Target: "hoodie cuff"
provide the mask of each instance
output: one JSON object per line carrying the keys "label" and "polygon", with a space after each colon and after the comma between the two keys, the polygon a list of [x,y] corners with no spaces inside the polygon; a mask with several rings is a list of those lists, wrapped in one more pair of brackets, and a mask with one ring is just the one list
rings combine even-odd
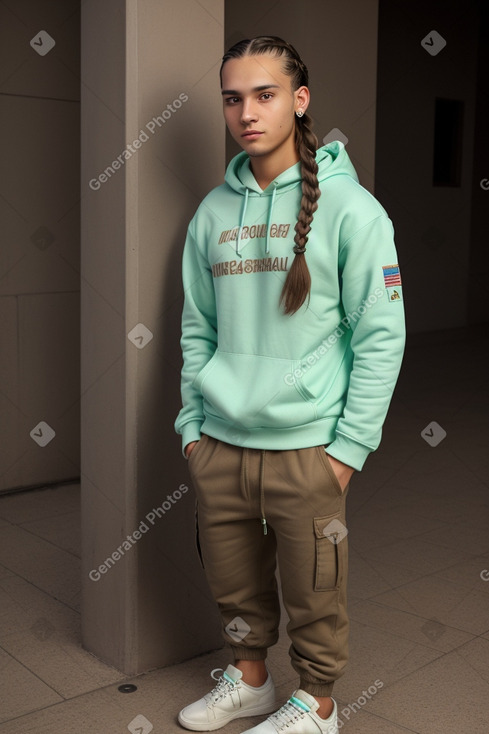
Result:
{"label": "hoodie cuff", "polygon": [[358,471],[361,471],[368,456],[374,449],[365,446],[342,434],[337,433],[334,441],[325,448],[326,453],[330,454],[335,458]]}
{"label": "hoodie cuff", "polygon": [[195,421],[187,423],[183,426],[182,431],[182,454],[186,460],[185,447],[190,443],[194,441],[199,441],[201,437],[201,431],[202,421]]}

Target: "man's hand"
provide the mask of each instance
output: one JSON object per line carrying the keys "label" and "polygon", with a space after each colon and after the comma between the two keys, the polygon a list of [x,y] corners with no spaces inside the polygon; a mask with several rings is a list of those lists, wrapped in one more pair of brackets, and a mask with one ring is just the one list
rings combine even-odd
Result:
{"label": "man's hand", "polygon": [[326,452],[329,460],[335,473],[341,488],[343,492],[344,491],[352,476],[355,470],[355,469],[344,463],[338,460]]}
{"label": "man's hand", "polygon": [[191,442],[185,446],[185,455],[187,459],[188,459],[193,449],[196,445],[199,442],[197,441],[193,441],[195,442]]}

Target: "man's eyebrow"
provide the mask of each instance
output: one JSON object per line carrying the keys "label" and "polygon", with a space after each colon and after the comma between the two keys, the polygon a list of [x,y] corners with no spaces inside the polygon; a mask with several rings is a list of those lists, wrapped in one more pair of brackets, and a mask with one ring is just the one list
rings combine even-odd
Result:
{"label": "man's eyebrow", "polygon": [[[271,84],[267,84],[269,85],[262,85],[254,88],[252,91],[255,92],[263,91],[272,88],[280,88],[279,85]],[[240,95],[240,92],[235,90],[222,90],[221,94],[224,95]]]}

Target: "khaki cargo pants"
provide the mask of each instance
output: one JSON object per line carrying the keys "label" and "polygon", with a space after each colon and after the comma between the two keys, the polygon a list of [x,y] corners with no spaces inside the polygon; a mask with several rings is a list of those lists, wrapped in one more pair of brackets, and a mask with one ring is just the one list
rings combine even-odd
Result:
{"label": "khaki cargo pants", "polygon": [[283,601],[289,618],[287,630],[291,643],[289,650],[292,665],[300,677],[300,687],[311,695],[330,696],[335,682],[343,673],[348,657],[347,577],[348,563],[348,544],[345,514],[345,502],[349,485],[342,491],[323,446],[283,451],[252,449],[228,444],[203,434],[189,457],[189,469],[196,493],[200,552],[207,579],[222,616],[224,638],[232,649],[235,659],[265,659],[268,648],[278,641],[280,607],[275,571],[278,560]]}

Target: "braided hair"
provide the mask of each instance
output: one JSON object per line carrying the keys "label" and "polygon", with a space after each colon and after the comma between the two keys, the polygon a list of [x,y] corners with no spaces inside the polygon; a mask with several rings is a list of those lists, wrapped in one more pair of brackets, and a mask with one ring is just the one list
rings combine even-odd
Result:
{"label": "braided hair", "polygon": [[[286,314],[293,314],[301,307],[310,293],[311,277],[305,258],[306,245],[314,213],[317,209],[319,197],[321,193],[317,176],[318,168],[315,156],[319,141],[312,131],[312,120],[306,112],[302,117],[295,117],[295,141],[301,164],[302,195],[298,217],[295,227],[294,248],[295,256],[283,287],[279,301],[283,305]],[[293,92],[302,86],[308,86],[308,71],[294,47],[279,37],[271,36],[260,36],[250,40],[246,38],[232,46],[223,56],[220,73],[225,62],[230,59],[263,54],[271,54],[278,58],[283,57],[283,72],[291,77],[291,84]]]}

